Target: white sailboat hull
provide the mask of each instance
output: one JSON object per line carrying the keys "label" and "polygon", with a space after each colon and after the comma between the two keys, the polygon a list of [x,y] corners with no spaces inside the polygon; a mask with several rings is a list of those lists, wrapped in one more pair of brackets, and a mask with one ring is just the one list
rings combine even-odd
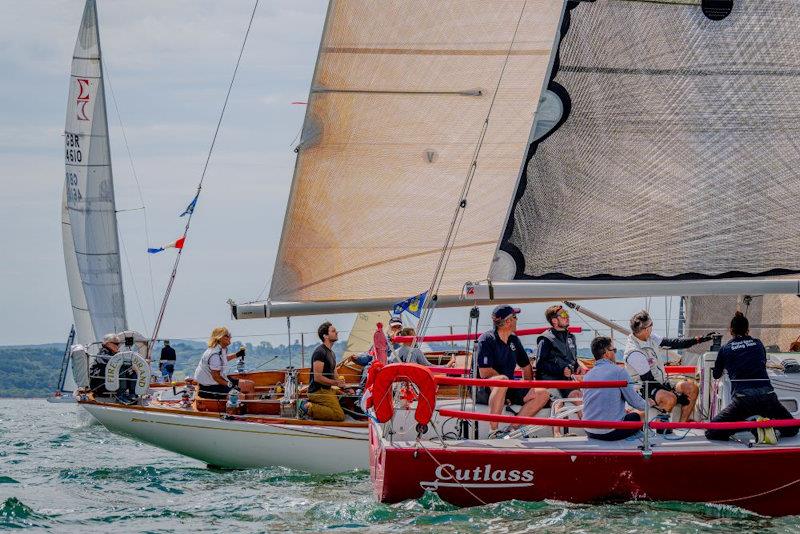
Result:
{"label": "white sailboat hull", "polygon": [[193,458],[212,466],[236,469],[282,466],[314,473],[326,474],[368,468],[368,429],[364,427],[341,427],[320,425],[271,423],[225,420],[215,417],[180,414],[87,403],[80,403],[110,431],[133,438],[160,448]]}

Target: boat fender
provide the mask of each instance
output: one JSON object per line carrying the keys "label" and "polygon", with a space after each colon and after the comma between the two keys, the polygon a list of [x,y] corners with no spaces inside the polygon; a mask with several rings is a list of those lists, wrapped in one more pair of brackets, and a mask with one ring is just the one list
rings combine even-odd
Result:
{"label": "boat fender", "polygon": [[88,355],[84,346],[79,344],[71,346],[70,357],[73,377],[78,389],[88,387],[89,385],[89,372]]}
{"label": "boat fender", "polygon": [[432,373],[427,367],[412,363],[399,363],[381,366],[373,372],[371,371],[368,380],[367,388],[371,390],[371,395],[367,402],[367,407],[373,407],[376,419],[382,424],[392,419],[394,413],[393,398],[391,389],[393,383],[401,381],[411,382],[417,386],[419,393],[415,416],[416,422],[426,426],[431,420],[436,402],[436,385]]}
{"label": "boat fender", "polygon": [[135,394],[142,395],[146,393],[150,384],[150,372],[148,363],[142,356],[133,352],[126,351],[119,352],[110,358],[106,367],[105,382],[105,387],[107,391],[117,391],[119,388],[119,375],[121,367],[127,357],[130,359],[131,367],[136,376]]}

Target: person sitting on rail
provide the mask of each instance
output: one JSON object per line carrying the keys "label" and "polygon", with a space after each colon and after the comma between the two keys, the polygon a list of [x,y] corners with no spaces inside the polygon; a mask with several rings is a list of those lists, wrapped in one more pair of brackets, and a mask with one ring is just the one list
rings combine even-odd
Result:
{"label": "person sitting on rail", "polygon": [[[626,403],[636,410],[645,410],[647,403],[631,384],[618,388],[587,388],[584,392],[584,413],[583,420],[606,421],[642,421],[641,413],[636,412],[626,413],[625,408]],[[627,372],[616,365],[616,350],[613,340],[608,337],[598,336],[591,341],[591,349],[596,362],[595,366],[587,372],[583,380],[584,383],[603,381],[623,381],[628,382],[630,378]],[[637,433],[640,429],[592,429],[587,431],[587,435],[591,438],[606,441],[614,441],[624,439]],[[650,398],[647,402],[653,405],[654,401]]]}
{"label": "person sitting on rail", "polygon": [[[578,361],[577,354],[577,345],[575,335],[569,332],[569,313],[560,305],[555,305],[548,308],[545,312],[545,318],[551,328],[537,338],[536,380],[573,380],[585,374],[586,370]],[[551,398],[580,398],[582,395],[580,389],[550,389]]]}
{"label": "person sitting on rail", "polygon": [[91,390],[94,395],[108,395],[109,392],[105,389],[105,382],[106,368],[109,361],[119,350],[120,339],[116,333],[105,334],[100,350],[97,355],[94,356],[94,360],[89,371],[89,385]]}
{"label": "person sitting on rail", "polygon": [[[730,334],[734,337],[719,350],[712,373],[714,378],[719,379],[726,370],[732,385],[732,399],[730,404],[710,421],[715,422],[728,422],[743,421],[752,416],[759,416],[775,419],[793,419],[792,415],[780,402],[771,384],[766,367],[767,358],[765,348],[760,340],[749,336],[749,320],[740,312],[736,312],[730,323]],[[728,440],[737,430],[726,430],[710,429],[704,433],[708,440]],[[790,437],[798,434],[798,427],[785,427],[777,429],[782,437]]]}
{"label": "person sitting on rail", "polygon": [[[482,334],[476,343],[475,354],[478,364],[480,379],[514,380],[516,365],[522,369],[524,380],[531,380],[533,373],[529,358],[520,340],[515,334],[519,309],[508,305],[499,305],[492,312],[493,329]],[[521,405],[518,416],[534,416],[549,402],[549,394],[546,389],[536,388],[529,389],[498,387],[479,387],[476,394],[476,399],[479,404],[488,404],[491,414],[501,415],[507,400],[510,404]],[[491,421],[489,425],[491,430],[490,438],[501,437],[508,431],[499,431],[497,422]]]}
{"label": "person sitting on rail", "polygon": [[[415,363],[426,366],[431,366],[432,364],[425,356],[423,352],[417,347],[412,347],[412,341],[404,341],[399,344],[398,348],[394,350],[388,361],[390,363]],[[416,332],[414,328],[408,327],[403,329],[399,332],[399,336],[416,336]]]}
{"label": "person sitting on rail", "polygon": [[[628,336],[624,353],[625,366],[632,377],[643,381],[642,390],[643,395],[654,400],[658,409],[668,414],[677,404],[681,405],[680,422],[688,421],[695,407],[699,392],[699,387],[694,381],[688,380],[680,381],[674,386],[670,383],[664,366],[668,358],[663,348],[683,349],[711,340],[713,332],[701,337],[689,338],[663,338],[653,333],[653,322],[648,312],[643,310],[633,315],[630,321],[630,325],[632,333]],[[644,395],[646,382],[648,395]]]}
{"label": "person sitting on rail", "polygon": [[318,329],[318,335],[322,343],[314,351],[311,358],[311,376],[308,391],[308,399],[299,399],[298,404],[298,417],[329,421],[344,421],[345,415],[338,398],[331,386],[345,387],[345,381],[335,376],[336,360],[332,347],[338,339],[338,333],[335,327],[329,322],[323,322]]}
{"label": "person sitting on rail", "polygon": [[245,349],[241,348],[235,353],[229,355],[228,350],[232,340],[230,331],[225,327],[218,327],[213,329],[207,344],[208,348],[201,357],[194,374],[194,379],[199,384],[198,397],[202,398],[222,400],[226,398],[229,391],[238,385],[238,379],[226,376],[225,366],[227,362],[241,356]]}

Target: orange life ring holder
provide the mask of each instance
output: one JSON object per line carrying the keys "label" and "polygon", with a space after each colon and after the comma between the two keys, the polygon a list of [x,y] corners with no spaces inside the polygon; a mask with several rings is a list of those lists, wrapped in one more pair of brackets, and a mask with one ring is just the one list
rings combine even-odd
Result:
{"label": "orange life ring holder", "polygon": [[419,393],[415,416],[416,422],[426,426],[431,420],[436,403],[436,393],[437,387],[432,372],[425,366],[412,363],[398,363],[381,366],[374,374],[374,380],[372,384],[372,406],[374,410],[375,417],[380,423],[384,423],[392,419],[394,412],[393,399],[391,388],[393,383],[404,381],[411,382],[417,386]]}

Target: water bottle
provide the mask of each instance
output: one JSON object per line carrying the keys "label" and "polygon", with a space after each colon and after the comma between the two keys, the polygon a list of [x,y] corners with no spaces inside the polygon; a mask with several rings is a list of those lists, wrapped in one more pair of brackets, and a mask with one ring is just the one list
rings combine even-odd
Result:
{"label": "water bottle", "polygon": [[245,369],[245,367],[244,356],[240,357],[237,363],[236,368],[238,373],[243,373]]}
{"label": "water bottle", "polygon": [[232,408],[237,408],[239,405],[239,390],[235,388],[229,392],[228,399],[226,406]]}

